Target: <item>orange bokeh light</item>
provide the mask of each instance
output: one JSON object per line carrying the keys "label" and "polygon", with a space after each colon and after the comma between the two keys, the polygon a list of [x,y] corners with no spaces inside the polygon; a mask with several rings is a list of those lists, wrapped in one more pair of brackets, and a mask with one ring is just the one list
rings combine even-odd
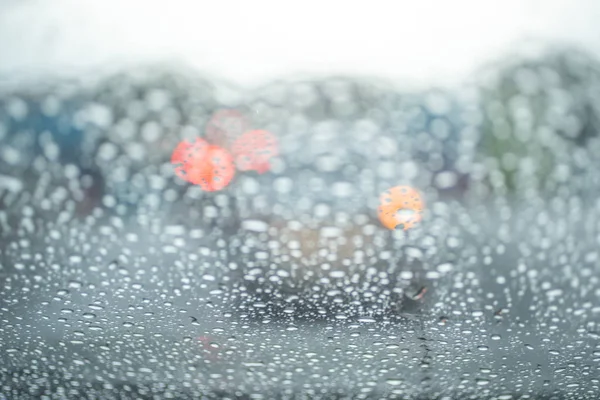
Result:
{"label": "orange bokeh light", "polygon": [[270,132],[265,130],[253,130],[245,133],[236,139],[232,147],[232,152],[237,168],[242,171],[254,170],[261,174],[270,169],[270,160],[279,154],[279,146],[276,136]]}
{"label": "orange bokeh light", "polygon": [[382,224],[389,229],[402,229],[407,230],[412,228],[421,221],[424,204],[423,200],[419,192],[415,189],[409,186],[396,186],[384,192],[380,195],[380,204],[378,210],[378,216]]}
{"label": "orange bokeh light", "polygon": [[175,167],[175,172],[177,176],[193,184],[199,185],[204,191],[216,191],[225,188],[231,181],[235,173],[232,156],[229,152],[221,147],[209,144],[207,141],[198,138],[192,143],[185,141],[180,142],[172,153],[171,162]]}

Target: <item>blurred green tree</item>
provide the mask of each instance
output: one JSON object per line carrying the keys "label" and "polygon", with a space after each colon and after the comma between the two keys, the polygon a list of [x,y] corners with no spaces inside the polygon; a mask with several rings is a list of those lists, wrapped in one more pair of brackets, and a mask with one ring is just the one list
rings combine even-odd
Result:
{"label": "blurred green tree", "polygon": [[587,54],[576,50],[557,50],[537,58],[513,58],[484,71],[479,82],[481,93],[483,120],[479,149],[480,161],[485,165],[486,179],[494,191],[512,193],[523,190],[551,190],[562,182],[568,181],[578,168],[574,158],[577,149],[589,145],[591,140],[597,141],[600,117],[600,64]]}

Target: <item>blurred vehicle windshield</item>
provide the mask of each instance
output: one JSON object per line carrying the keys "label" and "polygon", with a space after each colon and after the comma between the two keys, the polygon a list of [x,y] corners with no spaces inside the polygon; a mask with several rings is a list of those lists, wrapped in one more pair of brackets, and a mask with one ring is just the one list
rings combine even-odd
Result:
{"label": "blurred vehicle windshield", "polygon": [[[306,41],[274,40],[273,32],[295,38],[276,5],[242,8],[223,26],[225,6],[216,5],[201,19],[202,7],[119,5],[37,1],[0,4],[0,43],[6,43],[0,81],[0,399],[346,399],[598,399],[600,383],[600,48],[589,45],[600,32],[590,21],[600,8],[582,0],[570,5],[507,2],[494,18],[493,8],[465,1],[442,7],[430,17],[446,28],[454,24],[438,16],[444,11],[466,25],[444,39],[444,29],[427,26],[420,5],[399,5],[398,10],[422,15],[414,23],[404,14],[395,55],[393,31],[373,28],[387,35],[371,48],[366,43],[379,35],[342,34],[358,24],[343,20],[345,14],[359,21],[360,12],[351,5],[323,9]],[[204,22],[227,31],[213,43],[189,27]],[[259,14],[264,27],[245,36],[243,10]],[[558,21],[581,13],[590,15],[569,33]],[[244,51],[244,44],[262,38],[273,44]],[[340,29],[341,34],[315,39],[324,28]],[[538,28],[541,39],[519,42]],[[413,42],[404,37],[411,32],[424,37]],[[114,11],[114,30],[105,27]],[[263,51],[275,62],[259,58]]]}

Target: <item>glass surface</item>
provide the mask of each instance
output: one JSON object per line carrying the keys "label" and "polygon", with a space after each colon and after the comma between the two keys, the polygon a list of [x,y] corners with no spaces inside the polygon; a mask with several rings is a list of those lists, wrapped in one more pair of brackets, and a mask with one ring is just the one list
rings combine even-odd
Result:
{"label": "glass surface", "polygon": [[247,90],[190,68],[171,65],[132,66],[100,76],[18,82],[5,73],[0,93],[0,399],[300,398],[305,399],[597,399],[600,392],[600,135],[600,64],[594,55],[569,45],[533,55],[508,55],[481,67],[454,88],[432,86],[414,90],[383,78],[336,77],[278,80]]}

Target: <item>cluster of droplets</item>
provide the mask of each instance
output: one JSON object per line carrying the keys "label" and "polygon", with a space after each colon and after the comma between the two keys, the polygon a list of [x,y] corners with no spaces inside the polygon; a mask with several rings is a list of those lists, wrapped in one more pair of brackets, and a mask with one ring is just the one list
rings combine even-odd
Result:
{"label": "cluster of droplets", "polygon": [[[507,168],[523,155],[519,146],[496,158],[481,152],[490,119],[494,119],[494,139],[505,140],[500,102],[485,103],[487,86],[482,87],[482,111],[469,90],[457,95],[440,91],[408,95],[385,90],[375,82],[339,80],[265,86],[245,102],[255,124],[278,135],[281,156],[272,160],[269,174],[240,174],[234,189],[211,192],[174,178],[169,156],[181,140],[188,140],[182,161],[207,149],[194,149],[196,137],[227,150],[250,127],[237,123],[212,124],[213,110],[236,106],[210,84],[178,74],[147,78],[125,73],[93,89],[55,88],[39,97],[17,94],[0,97],[0,349],[0,392],[11,398],[51,397],[196,398],[203,396],[264,398],[293,397],[420,398],[509,399],[551,396],[596,399],[600,350],[598,250],[600,203],[578,193],[578,189],[595,187],[588,152],[595,148],[594,130],[586,131],[585,148],[557,145],[579,140],[580,135],[542,134],[539,149],[556,153],[563,166],[548,175],[546,189],[558,195],[546,198],[529,194],[524,170]],[[550,97],[557,115],[545,121],[573,128],[560,96]],[[513,131],[525,135],[526,109],[518,95],[511,106],[520,118]],[[534,89],[524,87],[532,80],[508,69],[508,81],[520,82],[516,91],[529,97]],[[552,78],[552,61],[533,74]],[[579,104],[573,108],[579,122],[588,118]],[[583,173],[578,180],[562,179],[578,169]],[[529,200],[514,204],[510,191]],[[385,231],[380,225],[390,228],[413,227],[406,231]],[[586,97],[575,92],[569,95],[578,101]],[[239,159],[241,166],[255,158]]]}

